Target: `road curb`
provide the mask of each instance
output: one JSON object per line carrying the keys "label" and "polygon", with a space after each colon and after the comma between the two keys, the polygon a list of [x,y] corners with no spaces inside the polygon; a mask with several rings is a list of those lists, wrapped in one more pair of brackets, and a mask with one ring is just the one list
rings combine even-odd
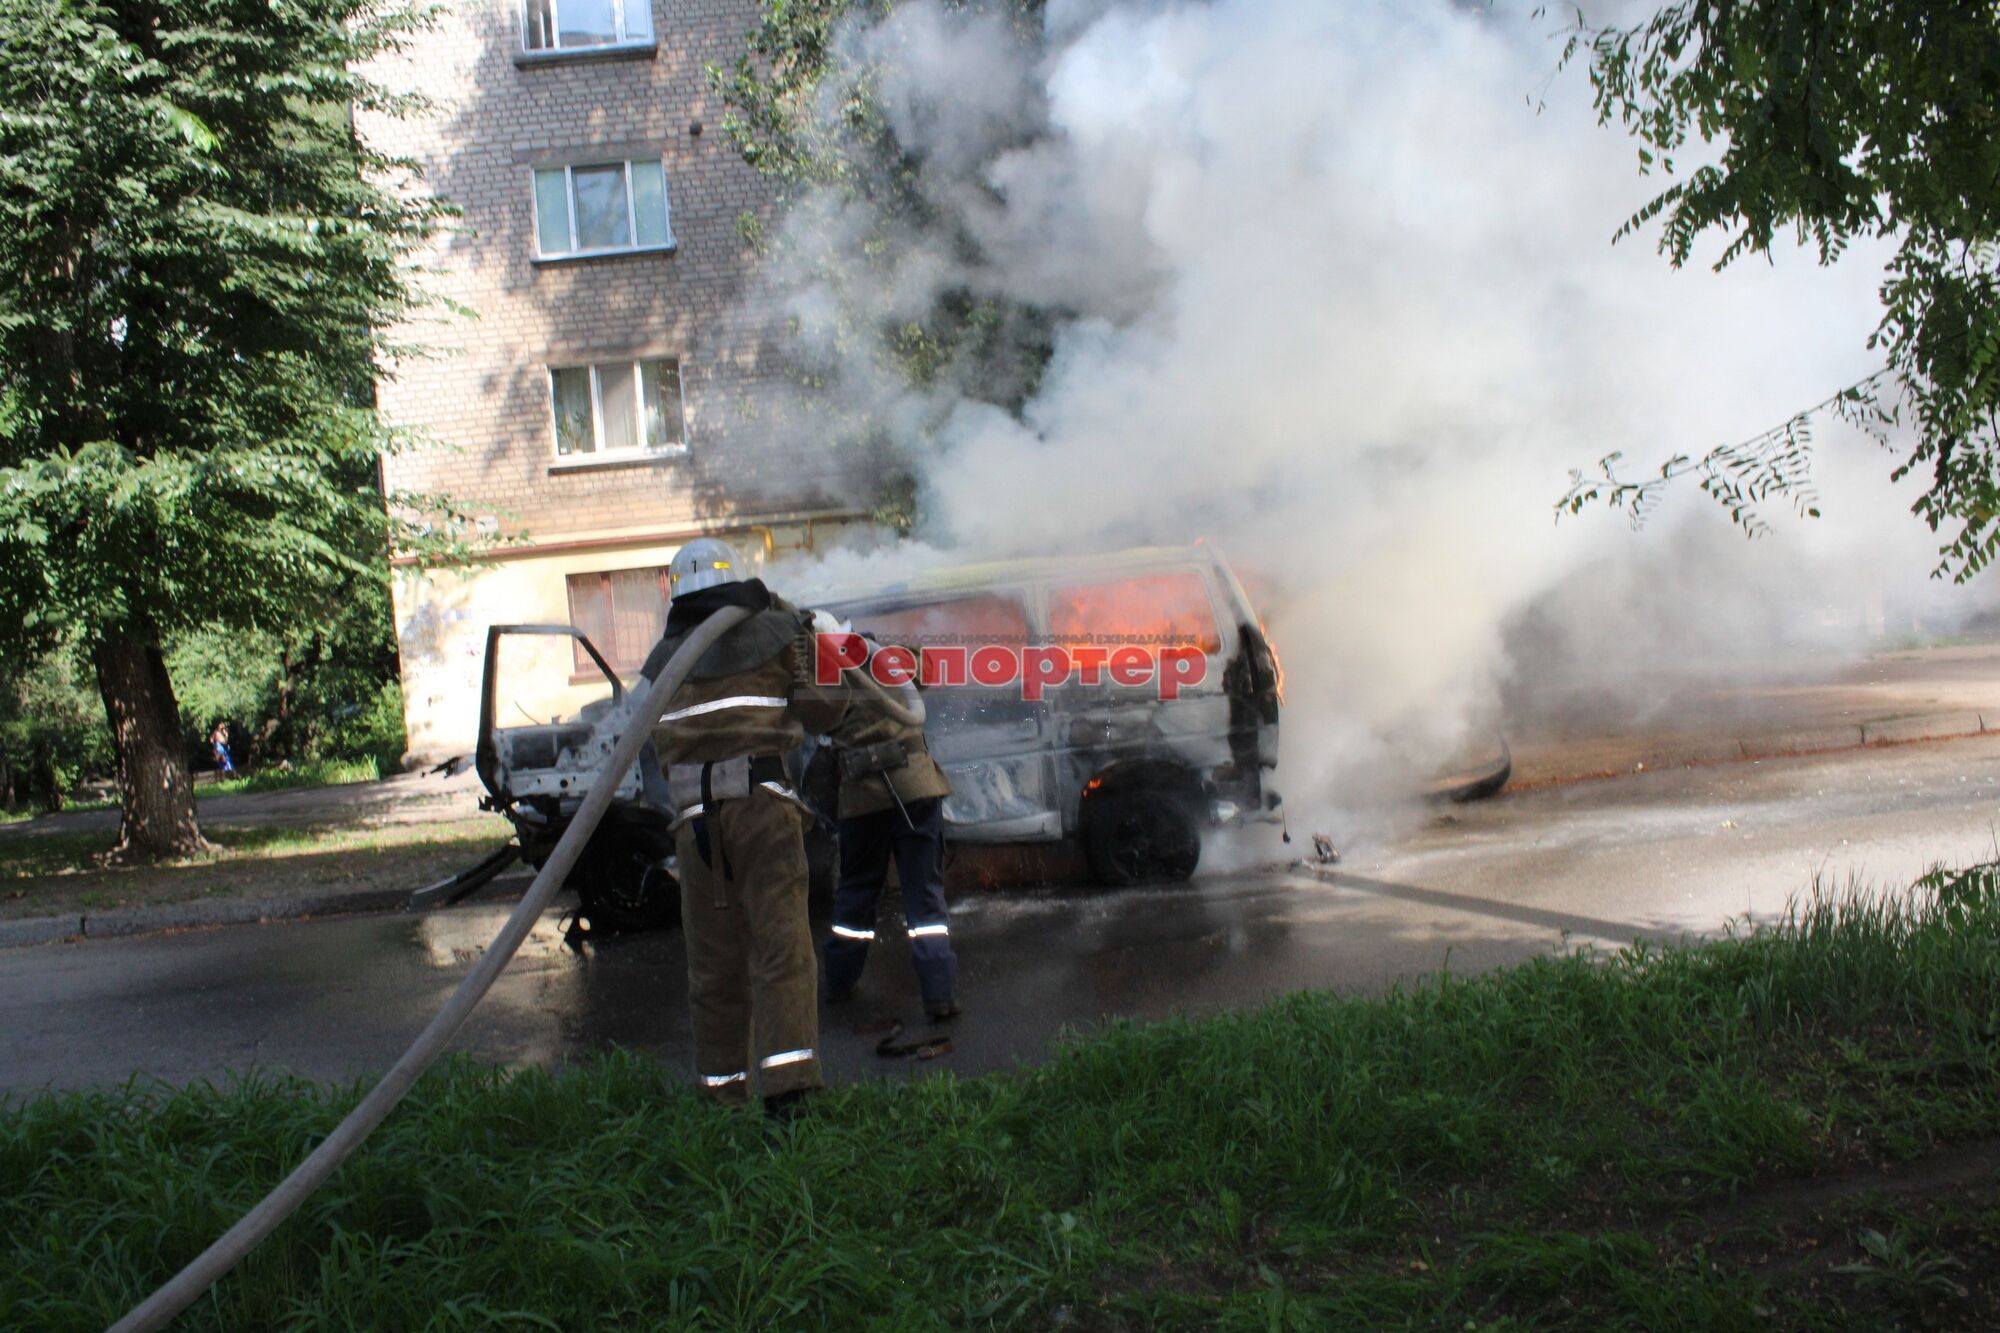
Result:
{"label": "road curb", "polygon": [[1966,711],[1943,714],[1893,718],[1861,723],[1864,744],[1885,744],[1979,734],[1985,731],[1982,714]]}
{"label": "road curb", "polygon": [[108,938],[173,930],[388,910],[402,905],[409,896],[407,891],[380,889],[317,897],[290,897],[181,902],[117,910],[82,916],[83,938]]}
{"label": "road curb", "polygon": [[[127,937],[151,933],[400,910],[408,900],[409,889],[372,889],[339,894],[241,899],[199,900],[88,913],[0,921],[0,948],[20,947],[65,941]],[[505,887],[522,876],[502,876],[487,887]]]}
{"label": "road curb", "polygon": [[1865,731],[1860,723],[1797,728],[1745,735],[1740,741],[1743,759],[1751,759],[1854,748],[1865,744]]}
{"label": "road curb", "polygon": [[1516,773],[1521,777],[1507,789],[1517,791],[1627,776],[1634,773],[1813,755],[1852,749],[1971,738],[2000,733],[2000,719],[1989,729],[1978,711],[1960,710],[1833,724],[1815,724],[1746,733],[1726,739],[1722,736],[1631,737],[1626,745],[1608,741],[1589,750],[1590,767],[1563,769],[1545,765],[1545,756],[1525,742],[1516,749]]}
{"label": "road curb", "polygon": [[0,948],[36,945],[82,936],[82,918],[75,914],[61,916],[17,919],[0,922]]}

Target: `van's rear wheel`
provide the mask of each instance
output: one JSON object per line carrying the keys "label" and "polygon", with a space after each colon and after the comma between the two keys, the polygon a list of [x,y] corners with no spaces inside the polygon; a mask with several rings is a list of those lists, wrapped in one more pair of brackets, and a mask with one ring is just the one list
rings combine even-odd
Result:
{"label": "van's rear wheel", "polygon": [[582,912],[594,929],[617,931],[651,930],[678,924],[680,917],[680,887],[672,862],[675,841],[665,830],[631,822],[604,826],[590,841],[567,881],[578,893]]}
{"label": "van's rear wheel", "polygon": [[1166,791],[1144,788],[1106,793],[1091,800],[1086,808],[1083,831],[1086,854],[1099,881],[1113,887],[1150,883],[1187,881],[1199,862],[1201,845],[1200,826],[1186,800]]}

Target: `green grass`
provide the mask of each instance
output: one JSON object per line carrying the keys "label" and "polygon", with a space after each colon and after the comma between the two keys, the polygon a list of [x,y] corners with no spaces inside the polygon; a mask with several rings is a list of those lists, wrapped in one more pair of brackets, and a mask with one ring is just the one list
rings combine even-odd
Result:
{"label": "green grass", "polygon": [[[356,760],[317,760],[289,768],[267,768],[198,785],[195,789],[197,803],[214,797],[267,792],[307,787],[322,787],[380,780],[384,775],[378,761],[372,757]],[[61,814],[119,809],[116,798],[65,802]],[[15,823],[38,817],[41,812],[25,809],[15,812],[0,807],[0,824]]]}
{"label": "green grass", "polygon": [[[1930,1188],[1915,1203],[1855,1192],[1837,1207],[1769,1207],[1773,1182],[1919,1158],[2000,1135],[2000,872],[1930,880],[1910,894],[1805,901],[1784,925],[1697,947],[1549,959],[1467,980],[1443,975],[1380,998],[1295,995],[1254,1014],[1116,1027],[1063,1045],[1044,1066],[996,1076],[869,1082],[825,1094],[808,1120],[781,1130],[698,1104],[679,1070],[621,1053],[562,1074],[498,1071],[463,1060],[436,1072],[316,1198],[178,1326],[188,1328],[1555,1328],[1977,1328],[2000,1295],[2000,1216],[1991,1191]],[[0,1109],[0,1326],[99,1328],[204,1246],[305,1153],[355,1099],[354,1090],[264,1076],[237,1084],[41,1095]]]}
{"label": "green grass", "polygon": [[103,869],[100,864],[115,835],[107,831],[60,832],[10,837],[0,841],[0,880],[91,874],[109,881],[141,878],[244,862],[275,861],[314,855],[378,851],[463,844],[497,844],[507,836],[508,826],[496,816],[477,816],[445,822],[375,825],[250,826],[210,828],[205,832],[218,849],[213,853],[123,868]]}
{"label": "green grass", "polygon": [[204,784],[196,789],[198,799],[229,795],[264,792],[306,787],[332,786],[379,780],[383,775],[375,758],[365,758],[358,760],[322,760],[309,762],[293,768],[268,768]]}
{"label": "green grass", "polygon": [[[93,799],[78,801],[66,801],[59,813],[78,813],[118,808],[117,801]],[[0,807],[0,824],[13,824],[44,817],[47,812],[29,808],[9,810]]]}

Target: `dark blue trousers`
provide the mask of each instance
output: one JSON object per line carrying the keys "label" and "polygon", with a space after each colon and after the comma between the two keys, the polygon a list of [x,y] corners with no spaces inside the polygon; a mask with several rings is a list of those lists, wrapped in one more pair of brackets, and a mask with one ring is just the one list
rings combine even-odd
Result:
{"label": "dark blue trousers", "polygon": [[825,946],[825,985],[830,996],[851,990],[858,981],[876,933],[879,901],[892,856],[897,866],[913,960],[923,1001],[927,1006],[953,1000],[957,963],[949,940],[948,915],[942,878],[943,816],[941,798],[908,802],[909,824],[897,808],[840,821],[840,881],[834,898],[832,931]]}

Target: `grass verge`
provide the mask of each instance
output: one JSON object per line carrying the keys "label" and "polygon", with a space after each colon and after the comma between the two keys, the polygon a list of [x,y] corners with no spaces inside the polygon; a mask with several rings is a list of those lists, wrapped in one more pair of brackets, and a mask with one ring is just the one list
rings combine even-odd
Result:
{"label": "grass verge", "polygon": [[[1811,899],[1780,926],[1696,947],[1550,959],[1469,979],[1444,976],[1376,999],[1302,993],[1253,1014],[1118,1028],[1062,1046],[1044,1067],[991,1077],[866,1083],[825,1094],[806,1121],[778,1130],[697,1104],[680,1071],[622,1054],[561,1074],[498,1071],[461,1061],[429,1077],[354,1162],[184,1320],[184,1328],[1577,1328],[1989,1327],[2000,1285],[2000,874],[1990,868],[1927,881],[1908,895]],[[357,1091],[265,1077],[226,1086],[43,1095],[0,1110],[0,1325],[99,1328],[222,1231],[330,1128]]]}
{"label": "grass verge", "polygon": [[358,760],[318,760],[287,768],[269,768],[204,783],[195,790],[198,799],[228,795],[266,792],[304,787],[333,786],[380,780],[383,774],[377,761],[371,757]]}
{"label": "grass verge", "polygon": [[[336,786],[378,780],[384,776],[380,763],[374,757],[355,760],[316,760],[293,767],[273,767],[218,780],[201,782],[194,788],[197,802],[219,796],[251,794],[308,787]],[[70,814],[119,809],[114,788],[114,799],[67,800],[59,813]],[[16,811],[0,808],[0,824],[20,823],[45,816],[43,812],[25,809]]]}
{"label": "grass verge", "polygon": [[0,839],[0,920],[222,897],[287,897],[399,887],[416,888],[473,862],[511,837],[511,826],[496,814],[435,823],[293,827],[212,827],[207,834],[218,846],[214,853],[174,861],[112,868],[100,864],[108,836],[101,831],[63,832]]}

